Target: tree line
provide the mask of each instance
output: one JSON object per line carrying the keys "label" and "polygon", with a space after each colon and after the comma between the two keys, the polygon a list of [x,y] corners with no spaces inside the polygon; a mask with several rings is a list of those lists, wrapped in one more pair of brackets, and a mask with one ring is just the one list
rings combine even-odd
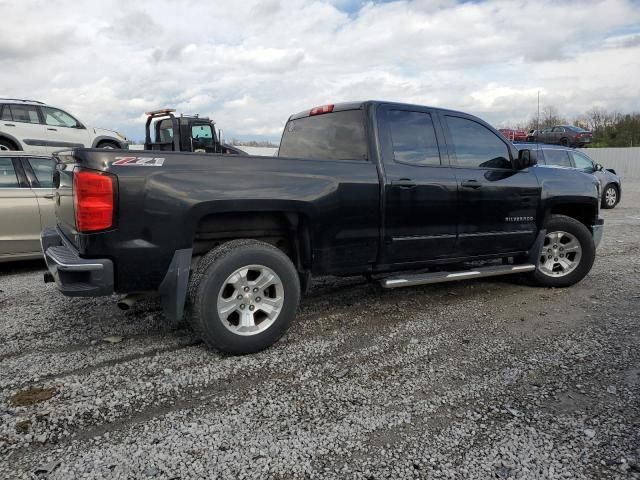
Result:
{"label": "tree line", "polygon": [[[556,125],[565,125],[570,124],[578,126],[593,133],[592,147],[621,147],[640,146],[640,113],[628,113],[612,112],[596,107],[589,110],[570,121],[564,116],[559,113],[558,109],[552,106],[547,106],[540,110],[539,130]],[[533,115],[526,125],[525,130],[538,129],[538,115]]]}

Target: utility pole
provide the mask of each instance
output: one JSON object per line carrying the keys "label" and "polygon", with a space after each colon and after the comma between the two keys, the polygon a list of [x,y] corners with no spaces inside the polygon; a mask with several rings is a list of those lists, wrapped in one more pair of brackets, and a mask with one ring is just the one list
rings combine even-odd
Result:
{"label": "utility pole", "polygon": [[538,135],[539,133],[539,129],[540,129],[539,125],[540,115],[540,92],[538,89],[537,100],[537,125]]}

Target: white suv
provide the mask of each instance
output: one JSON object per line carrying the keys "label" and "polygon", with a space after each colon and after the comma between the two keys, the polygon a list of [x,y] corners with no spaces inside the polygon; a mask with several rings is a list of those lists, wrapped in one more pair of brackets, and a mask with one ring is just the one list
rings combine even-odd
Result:
{"label": "white suv", "polygon": [[37,101],[0,98],[0,150],[21,150],[30,152],[49,153],[66,148],[80,147],[95,148],[110,148],[127,149],[129,143],[125,136],[113,131],[86,126],[69,114],[61,109],[49,106]]}

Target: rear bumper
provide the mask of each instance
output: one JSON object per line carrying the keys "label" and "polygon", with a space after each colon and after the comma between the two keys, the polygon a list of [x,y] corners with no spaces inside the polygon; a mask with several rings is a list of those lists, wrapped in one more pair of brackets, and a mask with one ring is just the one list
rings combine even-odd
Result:
{"label": "rear bumper", "polygon": [[108,259],[86,259],[80,258],[76,249],[66,241],[56,228],[46,228],[41,234],[41,246],[48,269],[61,293],[68,296],[88,297],[109,295],[113,293],[114,282],[113,267],[112,261]]}
{"label": "rear bumper", "polygon": [[595,245],[597,248],[600,243],[601,242],[604,230],[604,220],[602,219],[598,219],[591,227],[591,229]]}

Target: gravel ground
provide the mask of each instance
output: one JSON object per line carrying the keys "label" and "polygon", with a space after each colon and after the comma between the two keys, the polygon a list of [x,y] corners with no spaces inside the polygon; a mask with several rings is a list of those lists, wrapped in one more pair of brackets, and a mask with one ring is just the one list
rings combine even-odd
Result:
{"label": "gravel ground", "polygon": [[206,350],[186,329],[172,330],[163,325],[157,304],[138,305],[125,314],[116,308],[114,299],[69,299],[59,295],[52,284],[42,284],[42,263],[0,265],[0,478],[155,478],[159,479],[218,478],[395,478],[640,479],[640,184],[625,185],[624,200],[614,211],[603,211],[607,228],[592,273],[576,287],[561,290],[536,288],[517,278],[455,283],[385,291],[358,278],[318,280],[303,302],[298,320],[284,339],[266,352],[244,357],[223,356]]}

